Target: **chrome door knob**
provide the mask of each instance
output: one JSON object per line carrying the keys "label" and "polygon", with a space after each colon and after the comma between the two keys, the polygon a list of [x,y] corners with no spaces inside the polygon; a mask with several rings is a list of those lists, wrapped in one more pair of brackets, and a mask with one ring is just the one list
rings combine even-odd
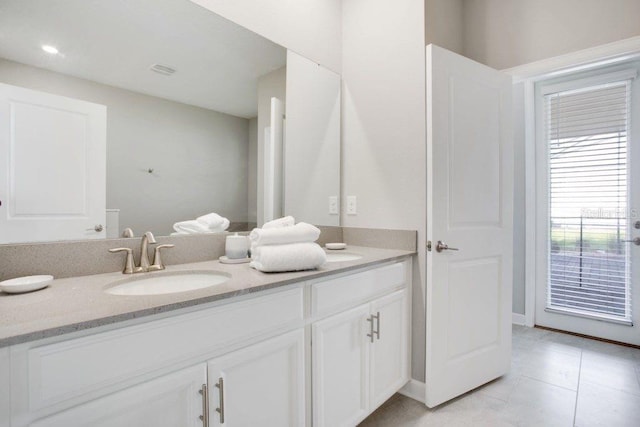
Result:
{"label": "chrome door knob", "polygon": [[102,224],[98,224],[91,228],[85,230],[88,231],[93,231],[98,232],[98,233],[103,231],[104,228]]}
{"label": "chrome door knob", "polygon": [[460,249],[456,248],[450,247],[446,244],[441,241],[438,241],[436,245],[436,250],[437,252],[441,252],[445,250],[452,250],[457,251]]}

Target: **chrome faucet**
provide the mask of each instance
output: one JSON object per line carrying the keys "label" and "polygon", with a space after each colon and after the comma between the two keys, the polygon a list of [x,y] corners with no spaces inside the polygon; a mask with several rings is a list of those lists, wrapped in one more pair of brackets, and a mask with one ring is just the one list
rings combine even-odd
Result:
{"label": "chrome faucet", "polygon": [[[136,267],[133,258],[132,249],[128,248],[119,248],[109,249],[109,252],[114,253],[124,251],[127,253],[125,265],[123,272],[125,274],[129,274],[150,271],[151,266],[148,254],[148,245],[157,243],[152,233],[149,231],[142,236],[141,245],[140,264]],[[152,270],[159,269],[161,268],[153,268]],[[155,254],[159,254],[157,250]],[[158,264],[162,265],[161,262]]]}

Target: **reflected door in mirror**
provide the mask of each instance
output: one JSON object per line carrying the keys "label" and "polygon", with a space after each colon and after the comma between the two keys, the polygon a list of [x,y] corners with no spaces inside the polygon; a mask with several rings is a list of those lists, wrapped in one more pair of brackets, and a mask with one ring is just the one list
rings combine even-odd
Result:
{"label": "reflected door in mirror", "polygon": [[0,83],[0,158],[2,162],[0,177],[0,243],[10,243],[40,240],[61,240],[105,237],[104,225],[105,220],[106,108],[101,105]]}

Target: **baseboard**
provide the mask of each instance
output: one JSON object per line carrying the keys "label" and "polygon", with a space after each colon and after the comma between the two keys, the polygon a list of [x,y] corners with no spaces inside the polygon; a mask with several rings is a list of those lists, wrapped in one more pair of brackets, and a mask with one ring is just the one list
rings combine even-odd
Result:
{"label": "baseboard", "polygon": [[524,326],[526,323],[525,315],[523,314],[516,313],[512,313],[512,324]]}
{"label": "baseboard", "polygon": [[423,382],[417,380],[411,379],[403,388],[398,391],[398,393],[422,403],[426,402],[425,401],[426,393],[426,384]]}

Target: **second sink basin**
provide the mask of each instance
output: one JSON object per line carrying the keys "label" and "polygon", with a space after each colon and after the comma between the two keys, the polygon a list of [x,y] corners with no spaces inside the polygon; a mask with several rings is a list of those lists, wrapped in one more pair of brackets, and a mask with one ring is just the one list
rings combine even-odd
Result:
{"label": "second sink basin", "polygon": [[336,252],[330,251],[332,252],[327,252],[326,256],[327,260],[326,262],[341,262],[352,261],[357,260],[362,258],[362,256],[354,253],[346,252]]}
{"label": "second sink basin", "polygon": [[138,295],[153,295],[168,294],[202,289],[219,285],[229,280],[230,276],[224,273],[209,271],[184,271],[178,272],[153,273],[125,279],[114,282],[105,289],[105,292],[114,295],[125,295],[129,296]]}

